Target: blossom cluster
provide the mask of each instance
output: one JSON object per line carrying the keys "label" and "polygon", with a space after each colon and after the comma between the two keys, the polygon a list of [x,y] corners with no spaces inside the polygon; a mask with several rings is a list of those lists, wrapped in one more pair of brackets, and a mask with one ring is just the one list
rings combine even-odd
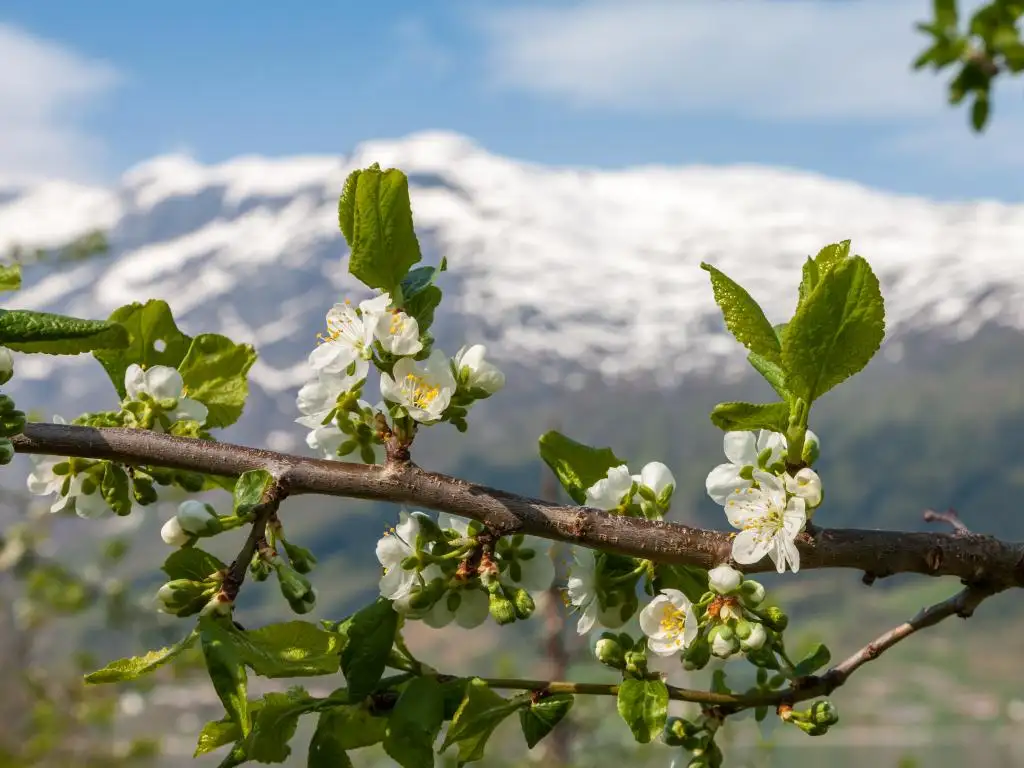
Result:
{"label": "blossom cluster", "polygon": [[422,512],[402,511],[398,525],[386,533],[377,543],[376,555],[384,571],[379,584],[380,595],[393,601],[394,608],[408,618],[422,620],[430,626],[440,628],[452,623],[464,628],[478,627],[491,615],[500,625],[528,617],[535,608],[537,594],[549,590],[556,574],[548,541],[520,534],[503,538],[486,547],[481,535],[484,529],[480,524],[442,513],[436,522]]}
{"label": "blossom cluster", "polygon": [[[461,427],[468,406],[501,390],[506,380],[498,368],[485,359],[486,349],[482,344],[464,348],[452,359],[432,346],[432,339],[420,330],[417,319],[394,305],[390,293],[383,293],[354,307],[350,302],[335,304],[326,315],[326,332],[307,360],[315,375],[298,393],[297,406],[302,415],[295,421],[309,429],[306,444],[326,458],[337,458],[361,447],[364,458],[371,461],[375,412],[389,412],[393,418],[407,418],[421,425],[447,420]],[[382,400],[374,407],[360,398],[372,364],[380,371],[379,388]]]}

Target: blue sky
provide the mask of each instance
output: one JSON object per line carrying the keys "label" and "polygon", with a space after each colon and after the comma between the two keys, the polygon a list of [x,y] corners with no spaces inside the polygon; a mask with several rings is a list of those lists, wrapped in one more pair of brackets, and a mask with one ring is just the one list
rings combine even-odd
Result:
{"label": "blue sky", "polygon": [[0,12],[0,87],[0,178],[63,177],[108,181],[133,164],[157,154],[184,151],[207,163],[242,154],[344,154],[360,141],[437,128],[462,132],[494,152],[546,163],[609,167],[654,163],[755,163],[806,169],[891,190],[945,199],[979,197],[1024,201],[1024,109],[1020,84],[1000,94],[992,129],[980,138],[970,134],[964,112],[946,107],[941,80],[909,72],[909,64],[923,44],[911,24],[928,16],[929,0],[629,0],[349,2],[144,3],[115,0],[6,0]]}

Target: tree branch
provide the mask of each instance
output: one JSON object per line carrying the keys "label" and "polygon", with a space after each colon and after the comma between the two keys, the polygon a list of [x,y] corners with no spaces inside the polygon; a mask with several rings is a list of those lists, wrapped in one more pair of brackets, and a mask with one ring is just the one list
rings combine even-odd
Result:
{"label": "tree branch", "polygon": [[[143,430],[30,423],[12,441],[17,452],[105,459],[128,465],[151,465],[233,477],[250,470],[266,469],[287,486],[290,494],[309,493],[392,502],[447,512],[480,521],[500,536],[519,532],[664,563],[711,567],[730,560],[731,534],[668,522],[618,516],[583,507],[563,506],[490,488],[423,470],[411,462],[379,466],[313,459],[223,443],[171,436]],[[815,536],[798,539],[802,569],[851,568],[881,577],[903,572],[957,577],[970,584],[981,585],[992,590],[1024,586],[1024,544],[1004,542],[988,536],[844,529],[816,529]],[[738,567],[747,574],[771,570],[773,566],[767,559],[757,565]]]}
{"label": "tree branch", "polygon": [[253,557],[261,541],[265,542],[267,524],[279,509],[281,503],[288,494],[288,490],[282,481],[277,480],[267,488],[260,503],[254,510],[254,517],[249,535],[235,559],[230,566],[223,584],[222,590],[226,598],[233,601],[237,596]]}

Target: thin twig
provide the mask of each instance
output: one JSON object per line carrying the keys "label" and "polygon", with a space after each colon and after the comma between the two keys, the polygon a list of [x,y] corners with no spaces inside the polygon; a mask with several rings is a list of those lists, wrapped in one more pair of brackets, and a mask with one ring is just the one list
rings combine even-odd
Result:
{"label": "thin twig", "polygon": [[266,541],[266,526],[278,511],[281,503],[288,494],[285,484],[280,480],[275,480],[264,493],[262,501],[254,510],[254,516],[250,532],[240,551],[230,566],[222,588],[223,593],[226,598],[233,601],[237,596],[253,557],[261,543]]}
{"label": "thin twig", "polygon": [[951,508],[944,512],[940,512],[930,509],[924,511],[923,518],[926,522],[941,522],[949,524],[957,533],[964,534],[969,534],[970,530],[961,520],[955,510]]}
{"label": "thin twig", "polygon": [[[386,501],[446,512],[479,521],[500,536],[519,532],[661,563],[692,565],[707,568],[730,561],[732,541],[729,533],[699,529],[676,523],[613,515],[586,507],[566,506],[514,494],[420,469],[412,463],[379,466],[307,458],[213,441],[176,437],[144,430],[31,423],[11,441],[18,452],[106,459],[129,465],[155,465],[216,475],[237,476],[248,470],[266,469],[279,478],[287,474],[290,494],[309,493]],[[817,529],[813,540],[798,540],[802,569],[847,568],[868,572],[878,577],[907,572],[938,576],[956,576],[968,583],[983,583],[994,588],[1024,586],[1024,545],[988,537],[935,533],[837,529]],[[774,567],[766,558],[761,564],[737,566],[746,573],[764,572]]]}

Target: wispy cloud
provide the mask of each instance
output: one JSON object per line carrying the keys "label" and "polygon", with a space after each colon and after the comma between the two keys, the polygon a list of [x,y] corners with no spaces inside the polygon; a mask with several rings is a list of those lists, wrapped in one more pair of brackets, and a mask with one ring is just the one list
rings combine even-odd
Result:
{"label": "wispy cloud", "polygon": [[910,72],[910,62],[926,41],[912,26],[929,15],[928,0],[875,0],[815,2],[804,0],[737,0],[730,2],[659,0],[594,0],[553,5],[527,4],[494,8],[482,16],[482,29],[487,38],[490,73],[497,85],[566,100],[578,106],[659,112],[702,113],[775,120],[884,120],[933,114],[942,104],[941,83],[928,76]]}
{"label": "wispy cloud", "polygon": [[103,142],[83,129],[81,120],[87,109],[117,85],[122,76],[110,64],[85,58],[59,45],[36,37],[16,27],[0,24],[0,136],[0,182],[19,182],[54,176],[65,178],[81,178],[93,175],[102,160]]}

